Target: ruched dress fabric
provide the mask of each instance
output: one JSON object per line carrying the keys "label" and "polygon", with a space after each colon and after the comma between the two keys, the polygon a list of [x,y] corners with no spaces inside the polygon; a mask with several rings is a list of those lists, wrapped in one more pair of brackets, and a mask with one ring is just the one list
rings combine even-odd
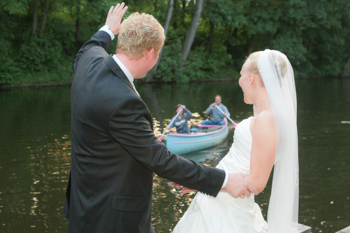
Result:
{"label": "ruched dress fabric", "polygon": [[[216,197],[209,196],[202,193],[198,192],[187,210],[174,229],[172,233],[262,233],[267,232],[267,224],[262,215],[260,208],[254,201],[254,195],[242,198],[235,198],[228,193],[224,192],[220,192]],[[251,117],[242,121],[235,130],[234,141],[228,153],[220,162],[217,167],[223,169],[228,172],[233,172],[246,174],[250,174],[250,157],[251,153],[252,137],[250,129],[250,124],[253,117]]]}

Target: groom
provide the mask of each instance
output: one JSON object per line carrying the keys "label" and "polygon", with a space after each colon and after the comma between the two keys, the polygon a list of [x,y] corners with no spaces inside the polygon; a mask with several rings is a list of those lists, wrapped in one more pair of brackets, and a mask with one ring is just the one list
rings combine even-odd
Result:
{"label": "groom", "polygon": [[[71,89],[71,93],[72,143],[71,165],[63,216],[69,219],[68,232],[78,233],[83,232],[125,232],[129,233],[138,232],[154,232],[151,222],[151,214],[153,173],[187,187],[198,190],[209,195],[216,196],[222,187],[235,196],[246,195],[257,191],[246,182],[240,174],[227,174],[221,170],[201,165],[169,152],[163,143],[159,142],[153,132],[152,116],[134,86],[133,80],[144,77],[149,70],[155,65],[165,38],[163,28],[153,16],[145,14],[133,13],[121,24],[121,20],[127,8],[123,3],[110,8],[105,25],[90,40],[85,43],[74,58],[73,65],[75,76]],[[119,32],[116,55],[108,55],[105,50]]]}

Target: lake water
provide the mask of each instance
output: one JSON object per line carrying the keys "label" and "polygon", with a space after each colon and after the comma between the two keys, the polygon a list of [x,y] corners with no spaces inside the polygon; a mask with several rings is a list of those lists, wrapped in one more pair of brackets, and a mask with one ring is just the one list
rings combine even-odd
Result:
{"label": "lake water", "polygon": [[[0,232],[66,232],[68,223],[61,215],[70,163],[70,87],[52,87],[48,88],[9,89],[0,90],[0,129]],[[350,79],[321,79],[319,80],[297,80],[299,148],[300,174],[300,197],[299,222],[312,227],[312,232],[335,232],[350,225]],[[196,124],[205,118],[204,111],[213,100],[216,94],[221,94],[223,103],[230,111],[232,119],[238,122],[252,115],[252,107],[243,103],[243,96],[237,82],[202,83],[155,85],[138,84],[137,89],[153,114],[155,135],[160,136],[173,114],[176,104],[180,103],[185,105],[193,112],[194,118],[191,123]],[[157,232],[170,232],[171,230],[187,208],[194,195],[178,195],[168,185],[168,181],[155,175],[152,221]],[[233,131],[232,126],[226,141],[216,147],[184,156],[214,167],[228,151],[232,143]],[[266,215],[271,185],[270,181],[264,192],[255,198]]]}

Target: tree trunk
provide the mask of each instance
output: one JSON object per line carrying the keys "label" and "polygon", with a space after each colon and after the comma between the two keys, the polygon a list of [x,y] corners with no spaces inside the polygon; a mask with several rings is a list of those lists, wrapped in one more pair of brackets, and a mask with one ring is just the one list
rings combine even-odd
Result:
{"label": "tree trunk", "polygon": [[212,45],[211,41],[213,37],[214,31],[214,24],[211,20],[210,23],[210,25],[209,34],[207,38],[206,53],[209,53],[207,54],[211,53],[211,46],[212,48],[211,44]]}
{"label": "tree trunk", "polygon": [[204,0],[199,0],[197,1],[196,10],[192,20],[191,25],[189,29],[183,46],[182,53],[182,62],[180,66],[180,71],[183,67],[183,66],[187,59],[194,40],[198,26],[202,11],[204,3]]}
{"label": "tree trunk", "polygon": [[32,27],[31,38],[34,38],[36,34],[38,19],[38,0],[35,0],[34,2],[33,17],[33,22]]}
{"label": "tree trunk", "polygon": [[255,35],[252,35],[250,39],[250,41],[248,49],[248,55],[252,53],[255,40]]}
{"label": "tree trunk", "polygon": [[187,0],[182,0],[182,3],[180,7],[182,8],[180,12],[181,12],[180,15],[181,15],[180,20],[181,23],[180,24],[181,26],[186,27],[185,22],[186,8]]}
{"label": "tree trunk", "polygon": [[154,0],[153,3],[154,8],[154,12],[158,12],[158,9],[157,0]]}
{"label": "tree trunk", "polygon": [[342,77],[346,78],[344,77],[350,77],[350,58],[349,58],[345,66],[342,76]]}
{"label": "tree trunk", "polygon": [[75,34],[74,32],[75,41],[78,42],[80,37],[80,20],[81,12],[80,14],[81,10],[81,0],[79,0],[77,1],[76,12],[76,16],[77,16],[75,24]]}
{"label": "tree trunk", "polygon": [[237,37],[238,29],[238,27],[235,27],[232,31],[231,35],[235,38]]}
{"label": "tree trunk", "polygon": [[[174,7],[173,7],[175,12],[175,16],[178,14],[176,14],[179,10],[178,2],[176,0],[174,3]],[[178,27],[178,20],[173,20],[172,25],[174,30],[176,30]]]}
{"label": "tree trunk", "polygon": [[[168,31],[171,20],[173,14],[174,4],[174,0],[169,0],[168,4],[168,8],[164,25],[164,32],[165,36],[167,35],[167,31]],[[164,47],[165,46],[163,46],[160,52],[157,62],[154,67],[150,70],[146,76],[147,76],[146,82],[152,82],[153,80],[154,75],[157,69],[161,59],[162,54]]]}
{"label": "tree trunk", "polygon": [[50,0],[46,0],[45,4],[45,8],[44,15],[41,27],[40,36],[42,37],[44,33],[47,20],[47,17],[49,8],[49,4]]}

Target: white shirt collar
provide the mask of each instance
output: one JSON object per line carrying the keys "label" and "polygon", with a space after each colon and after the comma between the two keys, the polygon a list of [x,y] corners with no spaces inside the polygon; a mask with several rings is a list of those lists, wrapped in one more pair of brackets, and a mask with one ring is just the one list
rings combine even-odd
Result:
{"label": "white shirt collar", "polygon": [[115,61],[119,66],[126,76],[134,88],[134,89],[139,96],[140,96],[136,89],[134,85],[134,79],[132,75],[122,62],[118,59],[118,58],[115,54],[112,56]]}

